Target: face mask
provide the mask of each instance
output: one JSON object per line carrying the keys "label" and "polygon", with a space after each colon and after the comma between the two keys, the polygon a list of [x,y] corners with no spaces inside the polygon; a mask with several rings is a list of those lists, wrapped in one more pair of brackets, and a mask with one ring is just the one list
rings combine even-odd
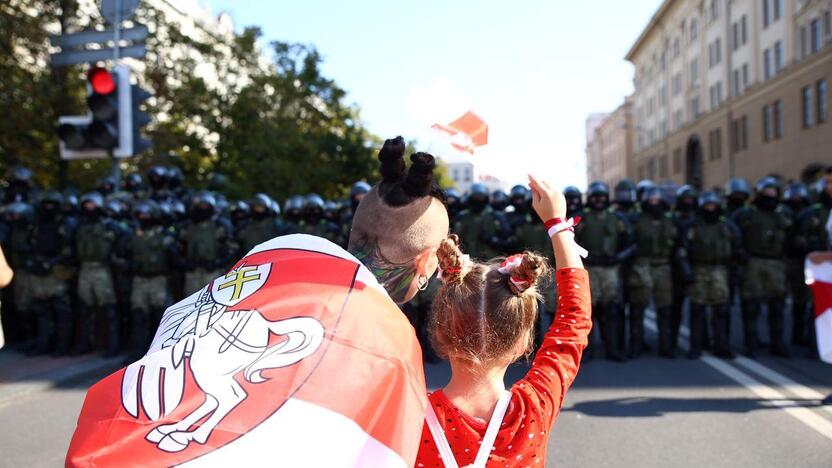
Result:
{"label": "face mask", "polygon": [[720,215],[719,211],[715,210],[713,211],[703,211],[702,214],[703,219],[708,223],[714,223],[718,221],[720,217]]}
{"label": "face mask", "polygon": [[93,221],[97,220],[100,216],[100,212],[97,210],[83,210],[83,218],[89,221]]}
{"label": "face mask", "polygon": [[607,200],[605,197],[598,196],[590,197],[589,203],[590,207],[594,210],[599,211],[606,209],[608,205]]}
{"label": "face mask", "polygon": [[680,200],[679,207],[680,211],[691,211],[695,209],[696,208],[696,204],[694,200],[688,199],[686,199],[688,198]]}
{"label": "face mask", "polygon": [[655,218],[661,218],[665,213],[665,208],[660,204],[650,204],[648,203],[643,205],[643,210],[651,216]]}
{"label": "face mask", "polygon": [[143,229],[148,229],[154,226],[154,220],[151,218],[143,217],[139,217],[138,219],[140,227]]}
{"label": "face mask", "polygon": [[756,203],[759,207],[761,209],[765,211],[773,211],[777,208],[779,201],[775,198],[767,196],[761,196],[757,199]]}
{"label": "face mask", "polygon": [[567,205],[567,209],[568,213],[573,213],[578,211],[582,208],[582,204],[580,200],[575,198],[568,198],[567,200],[566,198]]}
{"label": "face mask", "polygon": [[469,205],[472,211],[477,213],[481,213],[485,208],[487,204],[487,200],[476,198],[478,199],[473,199],[469,200]]}
{"label": "face mask", "polygon": [[205,221],[211,218],[213,214],[213,210],[209,208],[205,208],[197,207],[192,210],[191,215],[192,219],[197,222]]}
{"label": "face mask", "polygon": [[314,210],[309,210],[305,211],[304,216],[304,220],[310,223],[317,223],[322,217],[322,212],[316,209]]}
{"label": "face mask", "polygon": [[261,220],[267,218],[268,216],[268,212],[264,210],[265,211],[261,211],[255,210],[253,211],[252,212],[252,218],[257,220]]}

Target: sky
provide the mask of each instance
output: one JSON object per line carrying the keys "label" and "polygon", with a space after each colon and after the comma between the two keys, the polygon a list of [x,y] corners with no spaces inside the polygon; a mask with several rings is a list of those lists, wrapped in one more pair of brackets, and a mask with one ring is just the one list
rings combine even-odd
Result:
{"label": "sky", "polygon": [[429,145],[432,133],[428,130],[432,123],[447,123],[471,109],[489,124],[489,143],[474,154],[479,168],[512,184],[524,181],[526,173],[538,174],[559,187],[571,185],[585,186],[585,119],[592,112],[612,112],[632,90],[633,67],[623,58],[659,6],[662,0],[518,0],[513,2],[484,0],[425,0],[417,2],[363,0],[351,1],[202,0],[214,13],[229,12],[238,30],[253,24],[262,28],[265,41],[276,40],[313,44],[323,56],[322,71],[348,92],[347,100],[360,106],[362,120],[372,133],[387,138],[398,135]]}

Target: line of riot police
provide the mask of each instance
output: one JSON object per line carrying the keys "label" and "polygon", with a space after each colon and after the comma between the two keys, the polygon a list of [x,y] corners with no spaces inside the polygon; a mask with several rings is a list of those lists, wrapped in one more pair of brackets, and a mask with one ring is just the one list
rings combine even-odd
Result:
{"label": "line of riot police", "polygon": [[100,179],[94,191],[80,195],[71,191],[38,190],[32,183],[31,171],[17,167],[0,195],[0,242],[16,275],[12,285],[4,291],[2,323],[9,344],[28,354],[79,355],[101,349],[107,356],[129,353],[131,359],[143,354],[166,307],[209,283],[256,245],[277,236],[298,233],[317,235],[346,246],[353,211],[370,186],[362,181],[355,184],[346,202],[326,201],[316,194],[291,196],[283,206],[263,192],[247,200],[228,201],[223,193],[227,180],[220,174],[210,174],[206,190],[189,190],[180,169],[154,166],[142,177],[138,172],[126,176],[120,188],[110,176]]}

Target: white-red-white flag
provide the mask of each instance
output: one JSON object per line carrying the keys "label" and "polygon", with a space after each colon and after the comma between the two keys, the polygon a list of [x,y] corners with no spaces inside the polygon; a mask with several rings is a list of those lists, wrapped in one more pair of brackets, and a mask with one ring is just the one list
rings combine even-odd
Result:
{"label": "white-red-white flag", "polygon": [[820,359],[828,363],[832,363],[832,262],[826,262],[815,264],[807,260],[805,266],[806,283],[811,287],[813,293],[816,334]]}
{"label": "white-red-white flag", "polygon": [[458,118],[446,125],[436,123],[431,128],[443,134],[450,142],[451,146],[459,151],[473,154],[476,147],[485,146],[488,141],[488,126],[486,122],[470,110]]}
{"label": "white-red-white flag", "polygon": [[142,359],[100,381],[88,391],[66,459],[66,466],[170,467],[241,466],[410,467],[415,461],[427,403],[420,347],[411,326],[369,270],[346,251],[323,239],[302,234],[276,238],[256,247],[230,270],[197,292],[166,310],[148,353]]}

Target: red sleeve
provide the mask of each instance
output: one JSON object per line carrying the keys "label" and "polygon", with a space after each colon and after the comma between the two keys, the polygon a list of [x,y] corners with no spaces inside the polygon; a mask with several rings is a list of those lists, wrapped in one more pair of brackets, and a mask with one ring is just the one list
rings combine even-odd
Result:
{"label": "red sleeve", "polygon": [[570,268],[558,270],[555,275],[557,284],[558,306],[554,320],[547,332],[527,374],[515,387],[535,393],[542,410],[541,416],[547,420],[546,427],[551,427],[555,416],[562,406],[564,398],[578,371],[582,354],[588,343],[588,336],[592,325],[591,312],[591,303],[588,273],[585,269]]}

